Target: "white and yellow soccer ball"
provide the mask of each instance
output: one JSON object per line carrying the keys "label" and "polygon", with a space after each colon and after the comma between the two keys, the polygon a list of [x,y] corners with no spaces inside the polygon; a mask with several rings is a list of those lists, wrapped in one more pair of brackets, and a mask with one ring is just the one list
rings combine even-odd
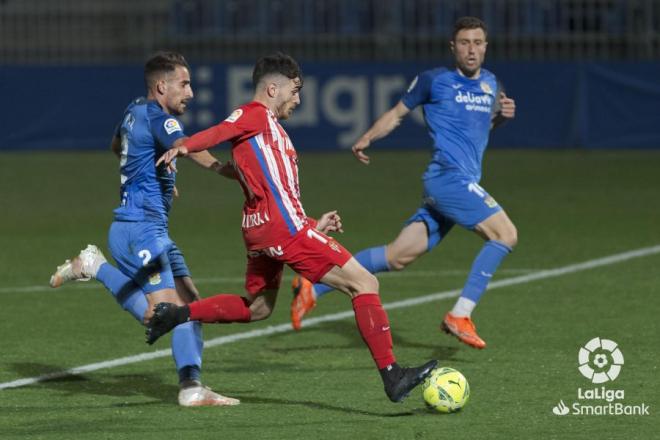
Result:
{"label": "white and yellow soccer ball", "polygon": [[453,368],[445,367],[439,367],[434,370],[426,379],[422,386],[423,399],[428,407],[437,411],[444,413],[456,412],[465,406],[469,400],[470,392],[469,384],[463,374]]}

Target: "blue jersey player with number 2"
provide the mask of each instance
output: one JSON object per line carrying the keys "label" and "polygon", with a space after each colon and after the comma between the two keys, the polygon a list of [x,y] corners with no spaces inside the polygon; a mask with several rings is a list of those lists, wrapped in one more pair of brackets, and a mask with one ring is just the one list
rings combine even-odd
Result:
{"label": "blue jersey player with number 2", "polygon": [[[443,319],[442,329],[470,346],[481,349],[487,345],[479,336],[470,315],[502,260],[510,253],[517,242],[517,230],[503,209],[480,185],[482,157],[492,128],[515,115],[515,102],[505,94],[495,75],[482,67],[487,45],[487,31],[483,21],[474,17],[463,17],[456,22],[450,48],[455,57],[456,69],[438,68],[421,73],[413,81],[399,103],[380,117],[352,148],[354,154],[364,165],[371,161],[364,151],[372,142],[389,134],[407,114],[418,106],[422,106],[427,126],[434,143],[433,157],[423,176],[423,204],[409,219],[396,239],[387,245],[366,249],[356,254],[356,259],[372,273],[402,269],[422,255],[437,246],[456,223],[474,232],[485,240],[485,244],[475,259],[461,294],[453,308]],[[292,325],[299,330],[302,317],[316,305],[316,299],[332,289],[322,284],[313,285],[308,281],[297,276],[293,281],[294,298],[291,308]]]}
{"label": "blue jersey player with number 2", "polygon": [[[112,141],[112,150],[120,157],[120,205],[114,212],[114,219],[108,235],[109,247],[118,268],[108,263],[98,247],[90,245],[77,256],[57,268],[50,281],[51,287],[60,287],[65,281],[97,279],[104,285],[121,306],[141,322],[146,322],[152,316],[154,304],[161,302],[171,302],[182,305],[200,298],[182,254],[169,236],[168,225],[169,212],[175,191],[175,175],[168,172],[165,166],[156,167],[156,159],[185,136],[178,116],[184,113],[193,96],[188,65],[182,55],[171,52],[158,52],[145,63],[145,80],[148,91],[147,97],[134,100],[126,109]],[[203,343],[200,322],[188,322],[175,327],[172,338],[172,351],[179,377],[178,403],[183,406],[218,406],[239,404],[238,400],[220,395],[203,386],[200,379]],[[227,169],[207,151],[190,156],[195,163],[228,177]]]}

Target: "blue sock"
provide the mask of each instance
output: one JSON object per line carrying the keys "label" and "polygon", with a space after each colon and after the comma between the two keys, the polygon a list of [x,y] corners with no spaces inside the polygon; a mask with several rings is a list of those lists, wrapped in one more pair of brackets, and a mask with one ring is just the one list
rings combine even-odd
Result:
{"label": "blue sock", "polygon": [[[357,261],[371,273],[373,274],[381,272],[385,272],[390,270],[387,262],[386,253],[386,246],[383,246],[368,248],[361,251],[354,255]],[[321,283],[314,284],[314,289],[317,299],[319,298],[328,292],[334,290],[333,288]]]}
{"label": "blue sock", "polygon": [[140,288],[133,281],[117,268],[108,263],[103,263],[100,267],[95,278],[99,281],[110,291],[122,308],[130,313],[142,324],[144,316],[148,306],[146,297]]}
{"label": "blue sock", "polygon": [[179,376],[179,382],[191,380],[200,381],[203,345],[202,328],[200,321],[189,321],[175,327],[172,333],[172,340],[171,344],[173,356]]}
{"label": "blue sock", "polygon": [[512,250],[510,247],[498,241],[492,240],[486,242],[474,261],[466,283],[463,289],[461,296],[477,303],[485,291],[490,280],[496,271],[501,262]]}

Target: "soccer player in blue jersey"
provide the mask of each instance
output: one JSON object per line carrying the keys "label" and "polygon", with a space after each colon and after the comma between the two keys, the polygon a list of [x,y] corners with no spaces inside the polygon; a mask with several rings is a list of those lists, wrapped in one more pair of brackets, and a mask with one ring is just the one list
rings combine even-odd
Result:
{"label": "soccer player in blue jersey", "polygon": [[[397,238],[389,244],[364,250],[355,255],[356,259],[372,273],[402,269],[422,255],[437,246],[456,223],[485,239],[485,244],[474,261],[461,295],[452,309],[443,319],[442,328],[470,346],[481,349],[487,345],[477,334],[471,314],[501,262],[512,250],[517,242],[517,230],[503,209],[480,185],[482,157],[492,128],[515,115],[515,102],[505,94],[495,75],[482,67],[487,47],[487,30],[482,20],[474,17],[463,17],[456,22],[450,48],[455,57],[456,69],[438,68],[423,72],[413,80],[408,90],[394,107],[381,116],[373,125],[352,147],[353,154],[365,165],[371,161],[364,151],[376,140],[388,135],[411,110],[422,105],[427,126],[434,143],[433,157],[423,176],[423,204],[408,220]],[[292,325],[299,330],[301,319],[316,304],[316,299],[332,289],[322,284],[311,285],[307,280],[297,277],[293,284],[295,297],[291,307]]]}
{"label": "soccer player in blue jersey", "polygon": [[[188,64],[182,55],[171,52],[158,52],[145,63],[145,78],[148,94],[146,98],[138,98],[128,106],[112,140],[112,150],[120,157],[120,205],[114,212],[114,219],[109,232],[109,248],[119,268],[110,265],[96,246],[90,245],[77,256],[58,267],[50,282],[52,287],[58,287],[67,281],[97,279],[111,292],[121,306],[141,322],[146,322],[151,317],[155,303],[168,302],[183,305],[200,298],[182,254],[170,237],[168,231],[168,216],[175,190],[175,174],[170,174],[164,166],[156,167],[156,160],[177,141],[185,137],[181,123],[176,117],[184,113],[189,102],[193,97]],[[172,338],[172,351],[179,377],[180,388],[178,399],[181,406],[217,406],[239,404],[238,400],[217,394],[200,383],[203,342],[200,322],[188,322],[175,327]],[[231,172],[206,151],[192,155],[193,162],[231,178]]]}

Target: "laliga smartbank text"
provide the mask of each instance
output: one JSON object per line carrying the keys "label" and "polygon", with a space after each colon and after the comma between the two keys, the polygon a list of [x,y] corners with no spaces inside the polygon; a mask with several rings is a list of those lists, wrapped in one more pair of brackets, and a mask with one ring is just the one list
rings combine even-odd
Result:
{"label": "laliga smartbank text", "polygon": [[626,402],[626,394],[624,389],[618,388],[609,388],[601,384],[615,381],[623,370],[625,360],[622,350],[616,342],[610,339],[595,337],[590,340],[578,350],[578,370],[582,376],[590,381],[593,387],[577,387],[577,401],[567,404],[562,400],[551,409],[554,414],[560,416],[573,415],[594,416],[617,416],[622,415],[639,416],[650,415],[650,407],[644,403],[635,402],[635,403]]}
{"label": "laliga smartbank text", "polygon": [[574,415],[649,415],[649,406],[643,403],[639,404],[625,404],[625,391],[621,389],[608,389],[604,387],[599,388],[578,388],[577,393],[577,401],[571,405],[571,413]]}

